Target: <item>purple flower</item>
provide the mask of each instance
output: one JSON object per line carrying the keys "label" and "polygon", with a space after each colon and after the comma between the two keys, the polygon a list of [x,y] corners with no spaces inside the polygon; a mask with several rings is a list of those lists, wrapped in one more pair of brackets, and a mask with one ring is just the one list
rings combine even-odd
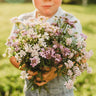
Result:
{"label": "purple flower", "polygon": [[27,35],[28,32],[26,31],[22,33],[23,36]]}
{"label": "purple flower", "polygon": [[14,42],[13,42],[12,46],[15,47],[16,47],[20,44],[19,43],[18,41]]}
{"label": "purple flower", "polygon": [[73,82],[70,78],[67,83],[66,81],[64,85],[66,85],[66,88],[69,89],[73,88]]}
{"label": "purple flower", "polygon": [[55,54],[55,63],[57,63],[61,62],[62,59],[60,54]]}
{"label": "purple flower", "polygon": [[64,50],[62,52],[63,56],[65,56],[65,57],[71,54],[69,53],[71,52],[69,48],[64,48]]}
{"label": "purple flower", "polygon": [[30,58],[31,62],[30,66],[31,64],[33,68],[34,67],[38,64],[40,63],[40,58],[36,56],[32,58]]}
{"label": "purple flower", "polygon": [[39,53],[41,57],[46,58],[46,56],[45,52],[39,52]]}
{"label": "purple flower", "polygon": [[21,49],[17,46],[16,45],[15,51],[17,51]]}
{"label": "purple flower", "polygon": [[8,47],[12,46],[13,41],[10,41],[10,40],[6,42],[5,45],[10,46]]}
{"label": "purple flower", "polygon": [[49,48],[46,52],[46,57],[47,59],[51,59],[51,50]]}
{"label": "purple flower", "polygon": [[85,41],[87,39],[87,35],[86,35],[83,33],[79,34],[84,38]]}

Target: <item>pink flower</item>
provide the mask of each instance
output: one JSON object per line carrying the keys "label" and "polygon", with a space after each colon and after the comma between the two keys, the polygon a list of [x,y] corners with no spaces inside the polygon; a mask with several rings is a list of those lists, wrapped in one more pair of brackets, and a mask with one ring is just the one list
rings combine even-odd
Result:
{"label": "pink flower", "polygon": [[78,48],[81,47],[82,43],[80,40],[77,42],[77,46]]}
{"label": "pink flower", "polygon": [[31,64],[33,68],[34,67],[38,64],[40,63],[40,58],[36,56],[32,58],[30,58],[31,62],[30,66]]}
{"label": "pink flower", "polygon": [[79,70],[75,70],[75,74],[76,76],[80,76],[81,75],[81,71]]}
{"label": "pink flower", "polygon": [[21,34],[24,36],[28,34],[29,33],[26,31]]}
{"label": "pink flower", "polygon": [[84,40],[82,43],[83,48],[84,47],[86,47],[86,42]]}
{"label": "pink flower", "polygon": [[51,50],[49,49],[45,51],[46,57],[47,59],[51,59]]}
{"label": "pink flower", "polygon": [[57,45],[53,45],[53,48],[56,49],[57,47]]}
{"label": "pink flower", "polygon": [[68,58],[70,58],[71,59],[74,55],[74,53],[70,53]]}
{"label": "pink flower", "polygon": [[74,34],[73,33],[72,29],[69,29],[68,27],[68,34],[70,35]]}
{"label": "pink flower", "polygon": [[68,67],[71,68],[72,68],[74,63],[70,60],[68,60]]}
{"label": "pink flower", "polygon": [[70,78],[67,83],[66,81],[64,85],[66,85],[67,90],[68,89],[72,89],[73,87],[73,82]]}
{"label": "pink flower", "polygon": [[9,40],[4,44],[10,47],[11,46],[12,46],[13,41],[11,40],[12,41]]}
{"label": "pink flower", "polygon": [[39,53],[41,57],[46,58],[46,56],[45,52],[39,52]]}
{"label": "pink flower", "polygon": [[69,69],[67,75],[72,76],[73,74],[74,73],[70,70]]}
{"label": "pink flower", "polygon": [[84,54],[87,59],[88,59],[93,55],[93,51],[91,49],[89,52],[85,52],[85,54]]}
{"label": "pink flower", "polygon": [[88,73],[92,73],[92,68],[91,67],[87,67],[87,71]]}
{"label": "pink flower", "polygon": [[10,39],[14,40],[15,38],[16,40],[16,36],[11,36]]}
{"label": "pink flower", "polygon": [[67,38],[66,40],[66,44],[69,45],[72,43],[72,39],[71,38]]}
{"label": "pink flower", "polygon": [[55,53],[54,49],[51,49],[51,57],[55,58],[53,57],[55,57]]}
{"label": "pink flower", "polygon": [[17,46],[16,45],[15,51],[19,51],[21,49]]}
{"label": "pink flower", "polygon": [[84,38],[85,41],[87,38],[87,36],[83,33],[79,34]]}
{"label": "pink flower", "polygon": [[70,53],[71,52],[69,48],[63,48],[65,49],[61,50],[64,57],[68,56]]}
{"label": "pink flower", "polygon": [[64,50],[64,46],[62,45],[60,45],[61,52],[62,51]]}
{"label": "pink flower", "polygon": [[80,69],[76,66],[75,67],[74,65],[73,70],[75,74],[75,76],[80,76],[81,74],[81,73]]}
{"label": "pink flower", "polygon": [[20,43],[21,42],[17,41],[12,44],[13,47],[17,47]]}
{"label": "pink flower", "polygon": [[61,62],[62,59],[60,54],[55,54],[55,62],[59,62],[57,63]]}
{"label": "pink flower", "polygon": [[15,31],[14,29],[14,33],[18,34],[20,31],[20,29],[16,29]]}

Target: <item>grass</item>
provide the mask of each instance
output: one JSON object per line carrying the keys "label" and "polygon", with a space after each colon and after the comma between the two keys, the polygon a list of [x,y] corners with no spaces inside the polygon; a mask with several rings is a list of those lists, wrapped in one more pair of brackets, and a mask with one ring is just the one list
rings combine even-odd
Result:
{"label": "grass", "polygon": [[[10,34],[11,28],[12,30],[12,25],[9,20],[13,17],[16,16],[18,16],[23,13],[32,12],[34,9],[33,5],[31,3],[23,4],[14,4],[0,3],[0,37],[0,75],[0,96],[24,96],[23,90],[24,82],[24,81],[19,78],[20,74],[21,71],[13,67],[10,63],[8,58],[3,58],[2,55],[4,52],[6,48],[6,46],[4,45],[7,39]],[[94,54],[90,60],[89,59],[88,63],[93,69],[93,73],[91,74],[86,74],[86,72],[85,72],[79,77],[77,79],[75,83],[76,90],[74,91],[75,95],[76,96],[96,96],[96,74],[96,64],[95,66],[96,60],[96,42],[95,44],[96,38],[96,5],[89,5],[86,7],[85,7],[78,5],[62,5],[61,7],[66,11],[73,14],[74,15],[80,20],[83,30],[84,33],[88,36],[87,43],[87,50],[92,49],[94,53]]]}

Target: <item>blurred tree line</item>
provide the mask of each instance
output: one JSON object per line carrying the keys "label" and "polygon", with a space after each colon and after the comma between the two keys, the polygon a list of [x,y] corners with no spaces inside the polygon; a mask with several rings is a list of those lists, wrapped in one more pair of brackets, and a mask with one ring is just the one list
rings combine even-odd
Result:
{"label": "blurred tree line", "polygon": [[[94,3],[93,4],[95,3],[96,5],[96,0],[62,0],[62,3],[65,4],[80,4],[85,5]],[[32,0],[0,0],[0,2],[4,2],[13,3],[21,3],[28,2],[32,2]]]}

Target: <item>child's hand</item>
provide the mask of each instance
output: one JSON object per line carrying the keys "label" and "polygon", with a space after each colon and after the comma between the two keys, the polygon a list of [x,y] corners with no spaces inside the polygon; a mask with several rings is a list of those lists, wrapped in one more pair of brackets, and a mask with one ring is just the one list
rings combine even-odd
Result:
{"label": "child's hand", "polygon": [[[19,67],[20,62],[19,64],[14,56],[13,55],[10,59],[10,61],[14,67],[15,66],[16,68],[20,68]],[[23,65],[20,69],[20,71],[21,69],[22,71],[25,66],[25,64],[23,64]]]}
{"label": "child's hand", "polygon": [[[51,70],[48,67],[44,67],[43,70],[49,71],[49,72],[43,74],[43,80],[45,80],[45,82],[38,83],[38,82],[34,81],[36,85],[37,84],[38,86],[42,86],[48,82],[54,79],[55,77],[57,77],[57,73],[54,72],[56,71],[56,68],[54,67],[51,68]],[[35,72],[33,73],[32,71],[28,71],[29,74],[31,74],[28,76],[28,79],[31,79],[32,78],[32,76],[37,75],[39,73]],[[41,79],[39,77],[36,78],[37,81],[41,81]],[[63,65],[60,65],[58,68],[61,68]],[[61,74],[59,75],[60,76]],[[50,70],[50,71],[49,70]]]}

